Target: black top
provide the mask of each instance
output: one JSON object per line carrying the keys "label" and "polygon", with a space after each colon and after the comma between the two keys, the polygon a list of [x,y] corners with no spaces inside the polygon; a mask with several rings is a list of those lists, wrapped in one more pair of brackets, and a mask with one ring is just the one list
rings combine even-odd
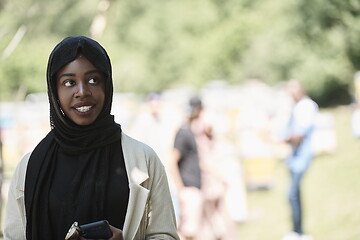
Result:
{"label": "black top", "polygon": [[[83,222],[79,222],[79,224],[84,224],[104,219],[108,220],[111,225],[118,228],[123,229],[128,202],[129,192],[128,182],[122,150],[119,142],[115,142],[118,146],[113,153],[107,164],[109,164],[108,175],[109,176],[105,194],[104,211],[104,215],[102,219],[95,219],[88,213],[81,213],[88,216],[88,219],[82,219]],[[59,226],[63,224],[62,222],[66,213],[64,204],[70,196],[69,192],[76,183],[76,178],[79,169],[85,160],[79,155],[71,155],[59,149],[54,172],[49,194],[49,209],[51,226]],[[65,237],[66,233],[55,227],[52,230],[53,237]],[[72,203],[75,205],[83,205],[89,204],[83,199],[77,199]],[[82,182],[82,183],[96,185],[96,177],[91,181]],[[88,186],[80,186],[81,189],[86,190]]]}
{"label": "black top", "polygon": [[201,187],[201,175],[199,163],[199,158],[197,146],[194,134],[187,126],[180,128],[175,137],[174,147],[179,150],[180,154],[180,159],[178,163],[179,168],[181,177],[183,182],[185,186],[191,186],[196,187],[200,189]]}

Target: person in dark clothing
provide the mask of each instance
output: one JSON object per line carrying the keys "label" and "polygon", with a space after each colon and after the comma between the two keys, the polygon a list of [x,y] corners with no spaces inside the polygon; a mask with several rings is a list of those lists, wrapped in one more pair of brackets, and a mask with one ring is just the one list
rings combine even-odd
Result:
{"label": "person in dark clothing", "polygon": [[179,232],[182,237],[186,239],[191,239],[195,238],[200,226],[202,215],[202,205],[203,203],[201,191],[201,174],[198,148],[193,127],[194,120],[198,119],[203,108],[201,100],[196,97],[190,99],[188,107],[188,112],[187,121],[179,129],[176,134],[174,142],[174,157],[170,163],[170,167],[176,190],[176,194],[179,200],[180,208],[180,213]]}

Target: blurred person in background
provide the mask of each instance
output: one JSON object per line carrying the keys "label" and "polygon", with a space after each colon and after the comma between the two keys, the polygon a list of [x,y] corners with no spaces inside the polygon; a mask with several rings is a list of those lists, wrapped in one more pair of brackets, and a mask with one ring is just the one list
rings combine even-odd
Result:
{"label": "blurred person in background", "polygon": [[[148,146],[126,135],[115,121],[111,111],[113,95],[113,86],[111,62],[106,51],[98,42],[83,36],[72,36],[64,39],[54,48],[49,58],[47,72],[47,83],[50,108],[50,120],[51,130],[32,152],[24,156],[14,173],[11,181],[5,215],[4,232],[6,240],[23,240],[64,239],[71,225],[76,221],[79,225],[104,220],[109,221],[112,235],[111,240],[134,239],[179,239],[176,227],[176,222],[165,170],[156,153]],[[76,236],[71,239],[86,239]]]}
{"label": "blurred person in background", "polygon": [[304,234],[303,225],[303,216],[301,196],[301,184],[304,176],[314,156],[311,141],[314,129],[316,117],[318,113],[318,105],[311,99],[307,95],[301,84],[298,80],[293,79],[288,82],[286,86],[286,90],[292,98],[294,102],[294,104],[285,133],[285,140],[291,147],[291,151],[290,156],[286,159],[286,163],[289,170],[291,179],[289,193],[289,198],[292,220],[293,231],[286,235],[282,240],[308,240],[313,239],[309,236]]}
{"label": "blurred person in background", "polygon": [[228,169],[229,158],[227,159],[226,153],[221,150],[225,150],[219,147],[219,139],[215,138],[213,127],[211,123],[210,115],[207,115],[207,110],[199,100],[193,98],[191,102],[197,103],[201,106],[202,110],[197,118],[192,121],[192,130],[194,134],[197,146],[201,173],[201,192],[203,200],[202,221],[200,229],[196,238],[198,240],[216,240],[220,239],[225,240],[231,240],[236,239],[236,226],[235,221],[231,218],[227,208],[226,201],[232,183],[228,180],[230,176],[233,181],[235,177],[232,170]]}
{"label": "blurred person in background", "polygon": [[[139,140],[143,142],[153,148],[157,154],[167,170],[168,166],[168,160],[171,156],[173,144],[174,132],[177,129],[173,126],[175,122],[168,116],[166,110],[162,107],[164,107],[164,100],[161,92],[150,92],[147,96],[142,107],[140,112],[131,126],[129,132],[134,138]],[[174,193],[174,185],[168,171],[167,171],[171,193],[176,215],[177,216],[179,215],[178,210],[178,202],[175,194]]]}
{"label": "blurred person in background", "polygon": [[169,146],[168,145],[171,140],[169,128],[166,123],[162,111],[162,96],[160,92],[151,92],[146,98],[142,107],[141,111],[131,126],[129,131],[134,138],[139,140],[152,147],[159,156],[160,160],[165,161],[169,157],[168,150]]}
{"label": "blurred person in background", "polygon": [[175,190],[179,204],[180,209],[179,212],[179,223],[178,227],[181,239],[196,239],[196,237],[199,232],[202,221],[203,207],[203,197],[201,191],[202,182],[200,164],[199,150],[194,130],[195,126],[194,124],[199,117],[203,109],[202,101],[197,96],[190,99],[187,109],[187,117],[186,121],[178,130],[175,136],[174,142],[173,157],[169,160],[170,174],[173,179],[175,186]]}

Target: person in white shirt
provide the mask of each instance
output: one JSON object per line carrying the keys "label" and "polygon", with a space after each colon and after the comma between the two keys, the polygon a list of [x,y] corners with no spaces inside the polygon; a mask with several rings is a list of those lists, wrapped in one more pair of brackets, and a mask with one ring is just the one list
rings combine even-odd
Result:
{"label": "person in white shirt", "polygon": [[289,143],[292,149],[290,156],[285,160],[290,173],[291,179],[289,193],[289,200],[291,209],[292,219],[293,231],[284,237],[283,240],[307,240],[312,238],[304,234],[302,224],[301,184],[303,177],[309,166],[314,155],[311,142],[314,130],[316,117],[318,113],[318,106],[312,99],[307,96],[305,91],[298,80],[290,80],[287,84],[286,89],[287,91],[294,101],[293,109],[287,126],[286,135],[286,142]]}

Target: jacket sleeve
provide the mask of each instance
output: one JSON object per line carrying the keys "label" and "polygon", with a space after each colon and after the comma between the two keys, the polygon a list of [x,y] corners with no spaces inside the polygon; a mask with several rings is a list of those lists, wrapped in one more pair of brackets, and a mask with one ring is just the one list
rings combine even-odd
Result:
{"label": "jacket sleeve", "polygon": [[148,217],[148,225],[146,229],[146,240],[156,240],[179,239],[177,232],[177,227],[176,223],[174,210],[169,188],[168,182],[165,170],[163,165],[160,161],[156,154],[152,151],[148,161],[150,191],[148,208],[149,212]]}
{"label": "jacket sleeve", "polygon": [[8,198],[6,202],[4,224],[3,228],[4,230],[4,240],[22,240],[26,239],[25,235],[26,221],[25,213],[24,196],[25,175],[26,173],[27,164],[30,154],[26,154],[23,158],[15,170],[13,176],[11,180],[8,194]]}

